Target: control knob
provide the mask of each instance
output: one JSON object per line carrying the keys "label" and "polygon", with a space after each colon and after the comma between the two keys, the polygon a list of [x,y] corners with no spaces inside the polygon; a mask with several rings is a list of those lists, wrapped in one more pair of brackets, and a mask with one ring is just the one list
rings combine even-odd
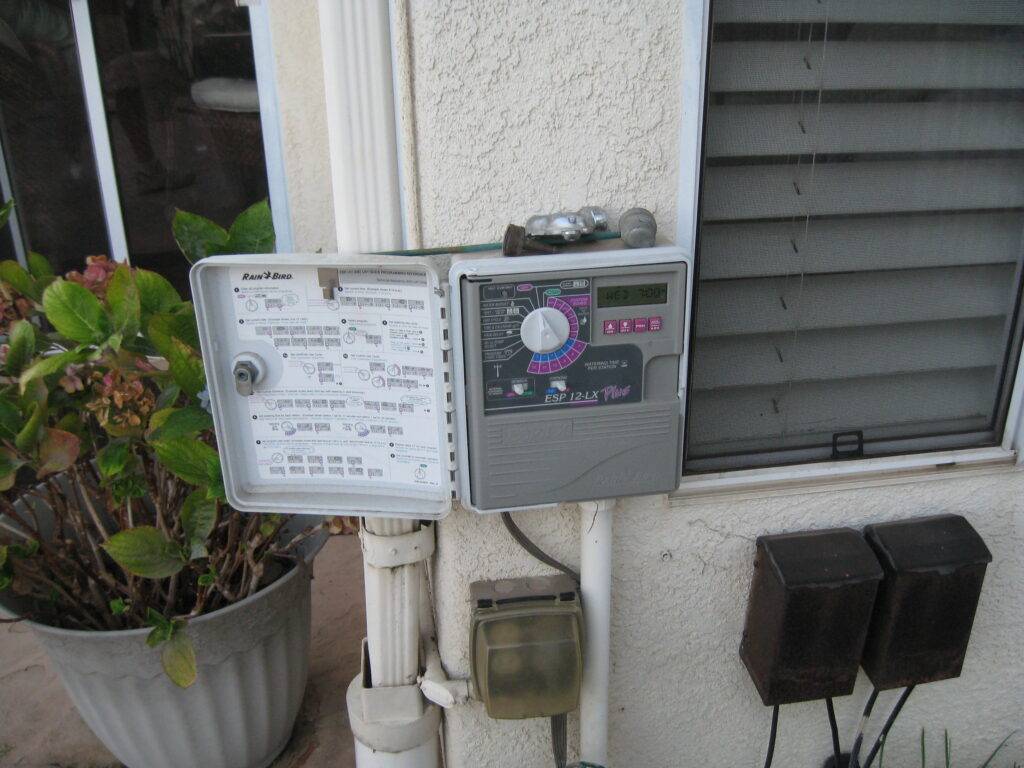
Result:
{"label": "control knob", "polygon": [[570,328],[568,319],[563,313],[551,307],[541,307],[530,312],[522,322],[520,330],[520,335],[526,347],[535,353],[543,354],[552,352],[561,348],[569,338]]}

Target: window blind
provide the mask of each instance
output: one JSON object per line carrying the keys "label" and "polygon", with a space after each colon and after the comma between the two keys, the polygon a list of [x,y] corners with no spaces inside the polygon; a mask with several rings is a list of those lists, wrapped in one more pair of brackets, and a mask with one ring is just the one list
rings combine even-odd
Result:
{"label": "window blind", "polygon": [[1013,1],[881,0],[717,0],[713,2],[698,252],[698,283],[686,469],[695,471],[831,458],[836,433],[863,432],[865,454],[992,444],[1001,426],[1019,346],[1019,303],[1024,232],[1024,3]]}

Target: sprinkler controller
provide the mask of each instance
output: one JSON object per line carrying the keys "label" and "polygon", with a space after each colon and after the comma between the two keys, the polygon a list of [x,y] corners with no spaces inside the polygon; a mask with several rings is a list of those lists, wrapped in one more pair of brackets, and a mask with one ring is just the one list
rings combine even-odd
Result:
{"label": "sprinkler controller", "polygon": [[240,510],[258,512],[353,513],[424,519],[444,517],[456,499],[476,511],[499,511],[571,501],[668,492],[677,487],[680,477],[693,261],[675,247],[458,261],[444,274],[450,260],[388,256],[284,255],[211,257],[196,264],[191,277],[211,402],[229,501]]}

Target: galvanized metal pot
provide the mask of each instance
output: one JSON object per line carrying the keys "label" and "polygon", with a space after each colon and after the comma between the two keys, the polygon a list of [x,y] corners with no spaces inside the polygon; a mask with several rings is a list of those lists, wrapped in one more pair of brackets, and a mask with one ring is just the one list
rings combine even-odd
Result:
{"label": "galvanized metal pot", "polygon": [[[195,646],[199,677],[189,689],[178,688],[162,672],[159,650],[146,647],[147,629],[102,632],[66,630],[26,621],[35,632],[84,721],[117,759],[130,768],[263,768],[271,763],[288,743],[305,689],[309,658],[312,560],[326,539],[326,534],[304,541],[299,564],[265,589],[237,603],[190,621],[187,631]],[[0,615],[12,615],[14,606],[0,604]]]}

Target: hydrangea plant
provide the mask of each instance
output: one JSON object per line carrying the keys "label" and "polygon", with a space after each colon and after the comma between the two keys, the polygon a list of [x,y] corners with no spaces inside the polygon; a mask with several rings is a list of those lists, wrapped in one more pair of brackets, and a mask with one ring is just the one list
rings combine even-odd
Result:
{"label": "hydrangea plant", "polygon": [[[150,627],[149,644],[160,647],[165,672],[184,688],[196,678],[195,656],[185,628],[188,620],[250,596],[287,570],[289,554],[314,528],[287,542],[281,540],[284,516],[244,516],[227,506],[210,415],[204,407],[205,379],[193,306],[160,274],[113,262],[104,256],[89,256],[83,269],[58,278],[44,257],[31,253],[25,269],[11,260],[0,263],[1,334],[8,338],[0,350],[0,491],[0,590],[11,589],[29,605],[24,617],[52,625],[83,630],[109,630]],[[177,212],[173,232],[184,254],[193,259],[217,252],[272,252],[275,242],[269,208],[264,201],[244,211],[227,231],[201,216]]]}

